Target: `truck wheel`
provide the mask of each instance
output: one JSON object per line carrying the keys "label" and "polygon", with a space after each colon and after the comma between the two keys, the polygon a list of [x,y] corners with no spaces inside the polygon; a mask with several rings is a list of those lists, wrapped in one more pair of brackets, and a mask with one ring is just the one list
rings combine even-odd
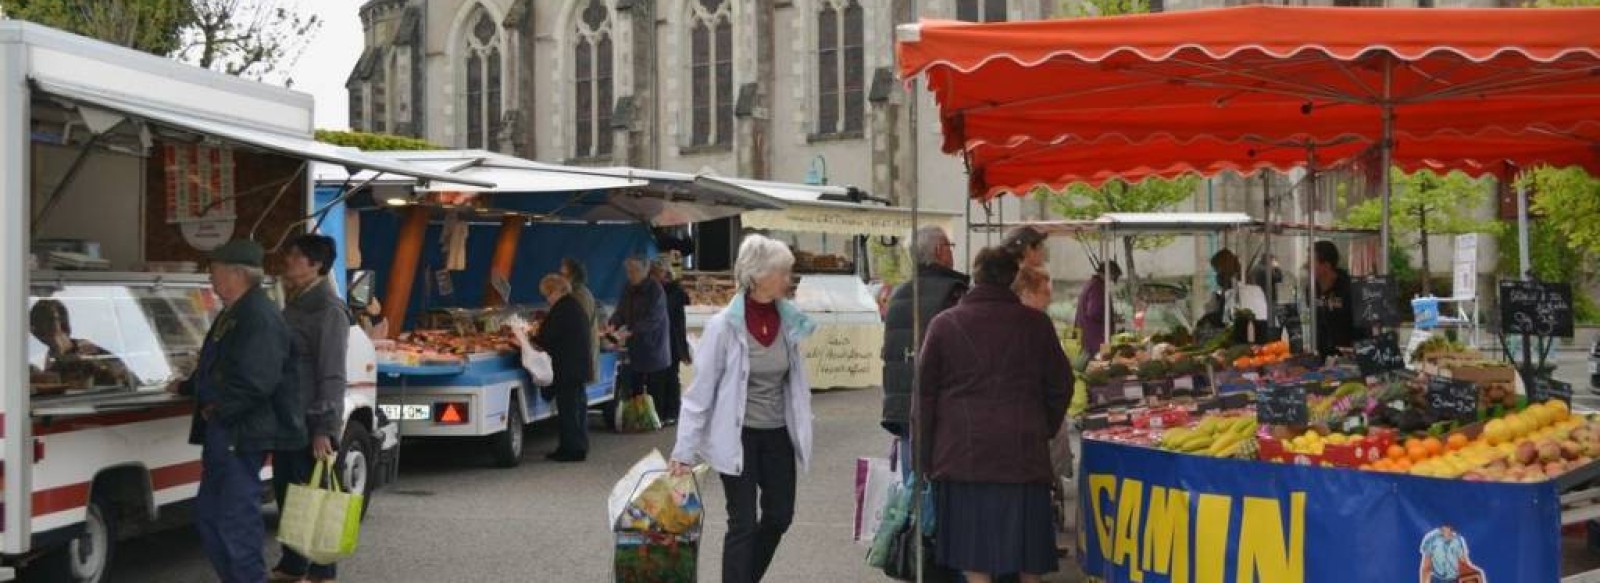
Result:
{"label": "truck wheel", "polygon": [[518,399],[512,399],[508,418],[508,424],[506,430],[493,436],[493,449],[494,463],[497,467],[508,468],[515,467],[520,463],[523,451],[525,426],[524,422],[525,416],[522,405]]}
{"label": "truck wheel", "polygon": [[38,566],[43,581],[63,581],[75,583],[99,583],[107,580],[116,539],[112,508],[102,499],[96,498],[91,500],[86,510],[85,522],[82,531],[65,545],[42,558]]}
{"label": "truck wheel", "polygon": [[614,396],[612,399],[600,405],[599,409],[603,419],[604,426],[607,431],[614,433],[618,432],[618,421],[617,417],[618,397]]}
{"label": "truck wheel", "polygon": [[341,442],[339,455],[335,463],[342,486],[349,492],[363,495],[361,518],[364,521],[370,507],[373,490],[375,461],[373,439],[365,426],[358,422],[350,422],[347,427]]}

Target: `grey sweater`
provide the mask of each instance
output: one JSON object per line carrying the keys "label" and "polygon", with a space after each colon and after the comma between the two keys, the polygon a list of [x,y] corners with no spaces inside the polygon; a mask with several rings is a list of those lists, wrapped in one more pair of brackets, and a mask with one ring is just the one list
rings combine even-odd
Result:
{"label": "grey sweater", "polygon": [[353,318],[326,279],[320,279],[296,295],[290,296],[284,309],[284,317],[292,334],[291,357],[299,362],[296,385],[306,406],[305,419],[308,436],[325,435],[338,444],[343,421],[343,409],[346,386],[346,358],[348,339]]}

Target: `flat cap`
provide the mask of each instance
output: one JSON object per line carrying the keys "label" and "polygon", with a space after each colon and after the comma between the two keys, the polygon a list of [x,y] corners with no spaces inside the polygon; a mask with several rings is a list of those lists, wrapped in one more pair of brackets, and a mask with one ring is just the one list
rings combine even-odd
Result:
{"label": "flat cap", "polygon": [[227,242],[210,253],[210,260],[215,263],[258,268],[263,266],[265,252],[261,245],[253,241],[241,240]]}

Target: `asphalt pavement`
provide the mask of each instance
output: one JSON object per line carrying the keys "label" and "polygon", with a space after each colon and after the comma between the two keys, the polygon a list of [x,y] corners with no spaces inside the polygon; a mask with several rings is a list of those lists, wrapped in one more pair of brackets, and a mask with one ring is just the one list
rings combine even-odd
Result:
{"label": "asphalt pavement", "polygon": [[[493,469],[483,446],[459,442],[409,442],[403,447],[401,480],[379,492],[373,501],[357,555],[341,565],[340,581],[419,582],[608,581],[614,541],[604,517],[609,490],[631,465],[655,447],[667,454],[673,442],[672,430],[634,436],[593,431],[590,458],[583,464],[546,463],[544,454],[555,447],[554,429],[547,422],[531,430],[522,466],[511,469]],[[858,456],[886,456],[891,442],[878,425],[882,393],[876,390],[817,393],[814,398],[816,421],[815,461],[809,474],[801,476],[796,519],[778,552],[766,581],[890,581],[864,564],[865,548],[852,542],[854,470]],[[121,543],[110,581],[139,583],[214,582],[192,528],[180,527]],[[701,552],[701,581],[720,581],[721,540],[726,522],[720,483],[703,484],[709,512]],[[1050,581],[1078,581],[1060,574]]]}
{"label": "asphalt pavement", "polygon": [[[491,469],[485,446],[468,442],[408,442],[403,451],[401,478],[374,497],[357,556],[341,565],[341,581],[420,582],[607,581],[612,557],[612,537],[604,518],[606,498],[613,485],[634,462],[654,448],[669,451],[673,438],[671,431],[627,436],[594,430],[589,461],[579,464],[555,464],[542,458],[556,444],[553,429],[547,422],[531,430],[523,464],[515,469]],[[767,581],[888,581],[863,564],[864,548],[851,541],[854,464],[859,456],[885,456],[890,443],[877,424],[881,393],[876,390],[816,393],[816,460],[809,474],[801,477],[797,517],[772,566]],[[215,582],[192,529],[181,526],[121,543],[109,581],[138,583]],[[717,581],[725,519],[720,484],[714,479],[703,487],[708,504],[707,530],[701,550],[701,581]],[[1600,396],[1589,391],[1587,357],[1579,351],[1557,352],[1558,378],[1574,384],[1577,403],[1600,411]],[[1593,563],[1578,540],[1569,539],[1567,558]],[[1056,575],[1051,581],[1079,581],[1076,573]],[[269,557],[276,557],[275,545],[267,544]]]}

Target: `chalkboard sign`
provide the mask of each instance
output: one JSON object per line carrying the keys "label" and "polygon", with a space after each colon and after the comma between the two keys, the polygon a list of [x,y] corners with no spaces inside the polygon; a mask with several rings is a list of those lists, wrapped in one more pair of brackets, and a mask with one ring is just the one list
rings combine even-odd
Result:
{"label": "chalkboard sign", "polygon": [[1399,315],[1397,305],[1397,295],[1394,283],[1386,276],[1371,276],[1353,282],[1351,290],[1352,311],[1356,325],[1360,327],[1375,327],[1399,323]]}
{"label": "chalkboard sign", "polygon": [[1263,424],[1290,425],[1306,425],[1309,420],[1309,411],[1307,403],[1307,392],[1304,386],[1297,384],[1267,385],[1258,389],[1256,405],[1258,421]]}
{"label": "chalkboard sign", "polygon": [[1529,399],[1533,402],[1542,402],[1556,400],[1564,402],[1570,405],[1572,397],[1573,388],[1571,384],[1553,379],[1540,377],[1534,379],[1534,387],[1530,390]]}
{"label": "chalkboard sign", "polygon": [[1399,347],[1397,334],[1391,331],[1382,333],[1373,338],[1357,341],[1354,345],[1356,360],[1363,376],[1371,376],[1405,368],[1405,358]]}
{"label": "chalkboard sign", "polygon": [[1507,334],[1527,334],[1537,336],[1571,338],[1574,334],[1573,297],[1570,284],[1507,280],[1499,283],[1499,299],[1503,332]]}
{"label": "chalkboard sign", "polygon": [[1279,328],[1285,332],[1290,346],[1290,354],[1305,354],[1304,337],[1304,330],[1298,305],[1292,304],[1279,304],[1275,310],[1275,319]]}
{"label": "chalkboard sign", "polygon": [[1435,375],[1430,377],[1426,393],[1426,404],[1441,419],[1445,419],[1469,422],[1477,420],[1479,400],[1479,391],[1477,385],[1473,383]]}

